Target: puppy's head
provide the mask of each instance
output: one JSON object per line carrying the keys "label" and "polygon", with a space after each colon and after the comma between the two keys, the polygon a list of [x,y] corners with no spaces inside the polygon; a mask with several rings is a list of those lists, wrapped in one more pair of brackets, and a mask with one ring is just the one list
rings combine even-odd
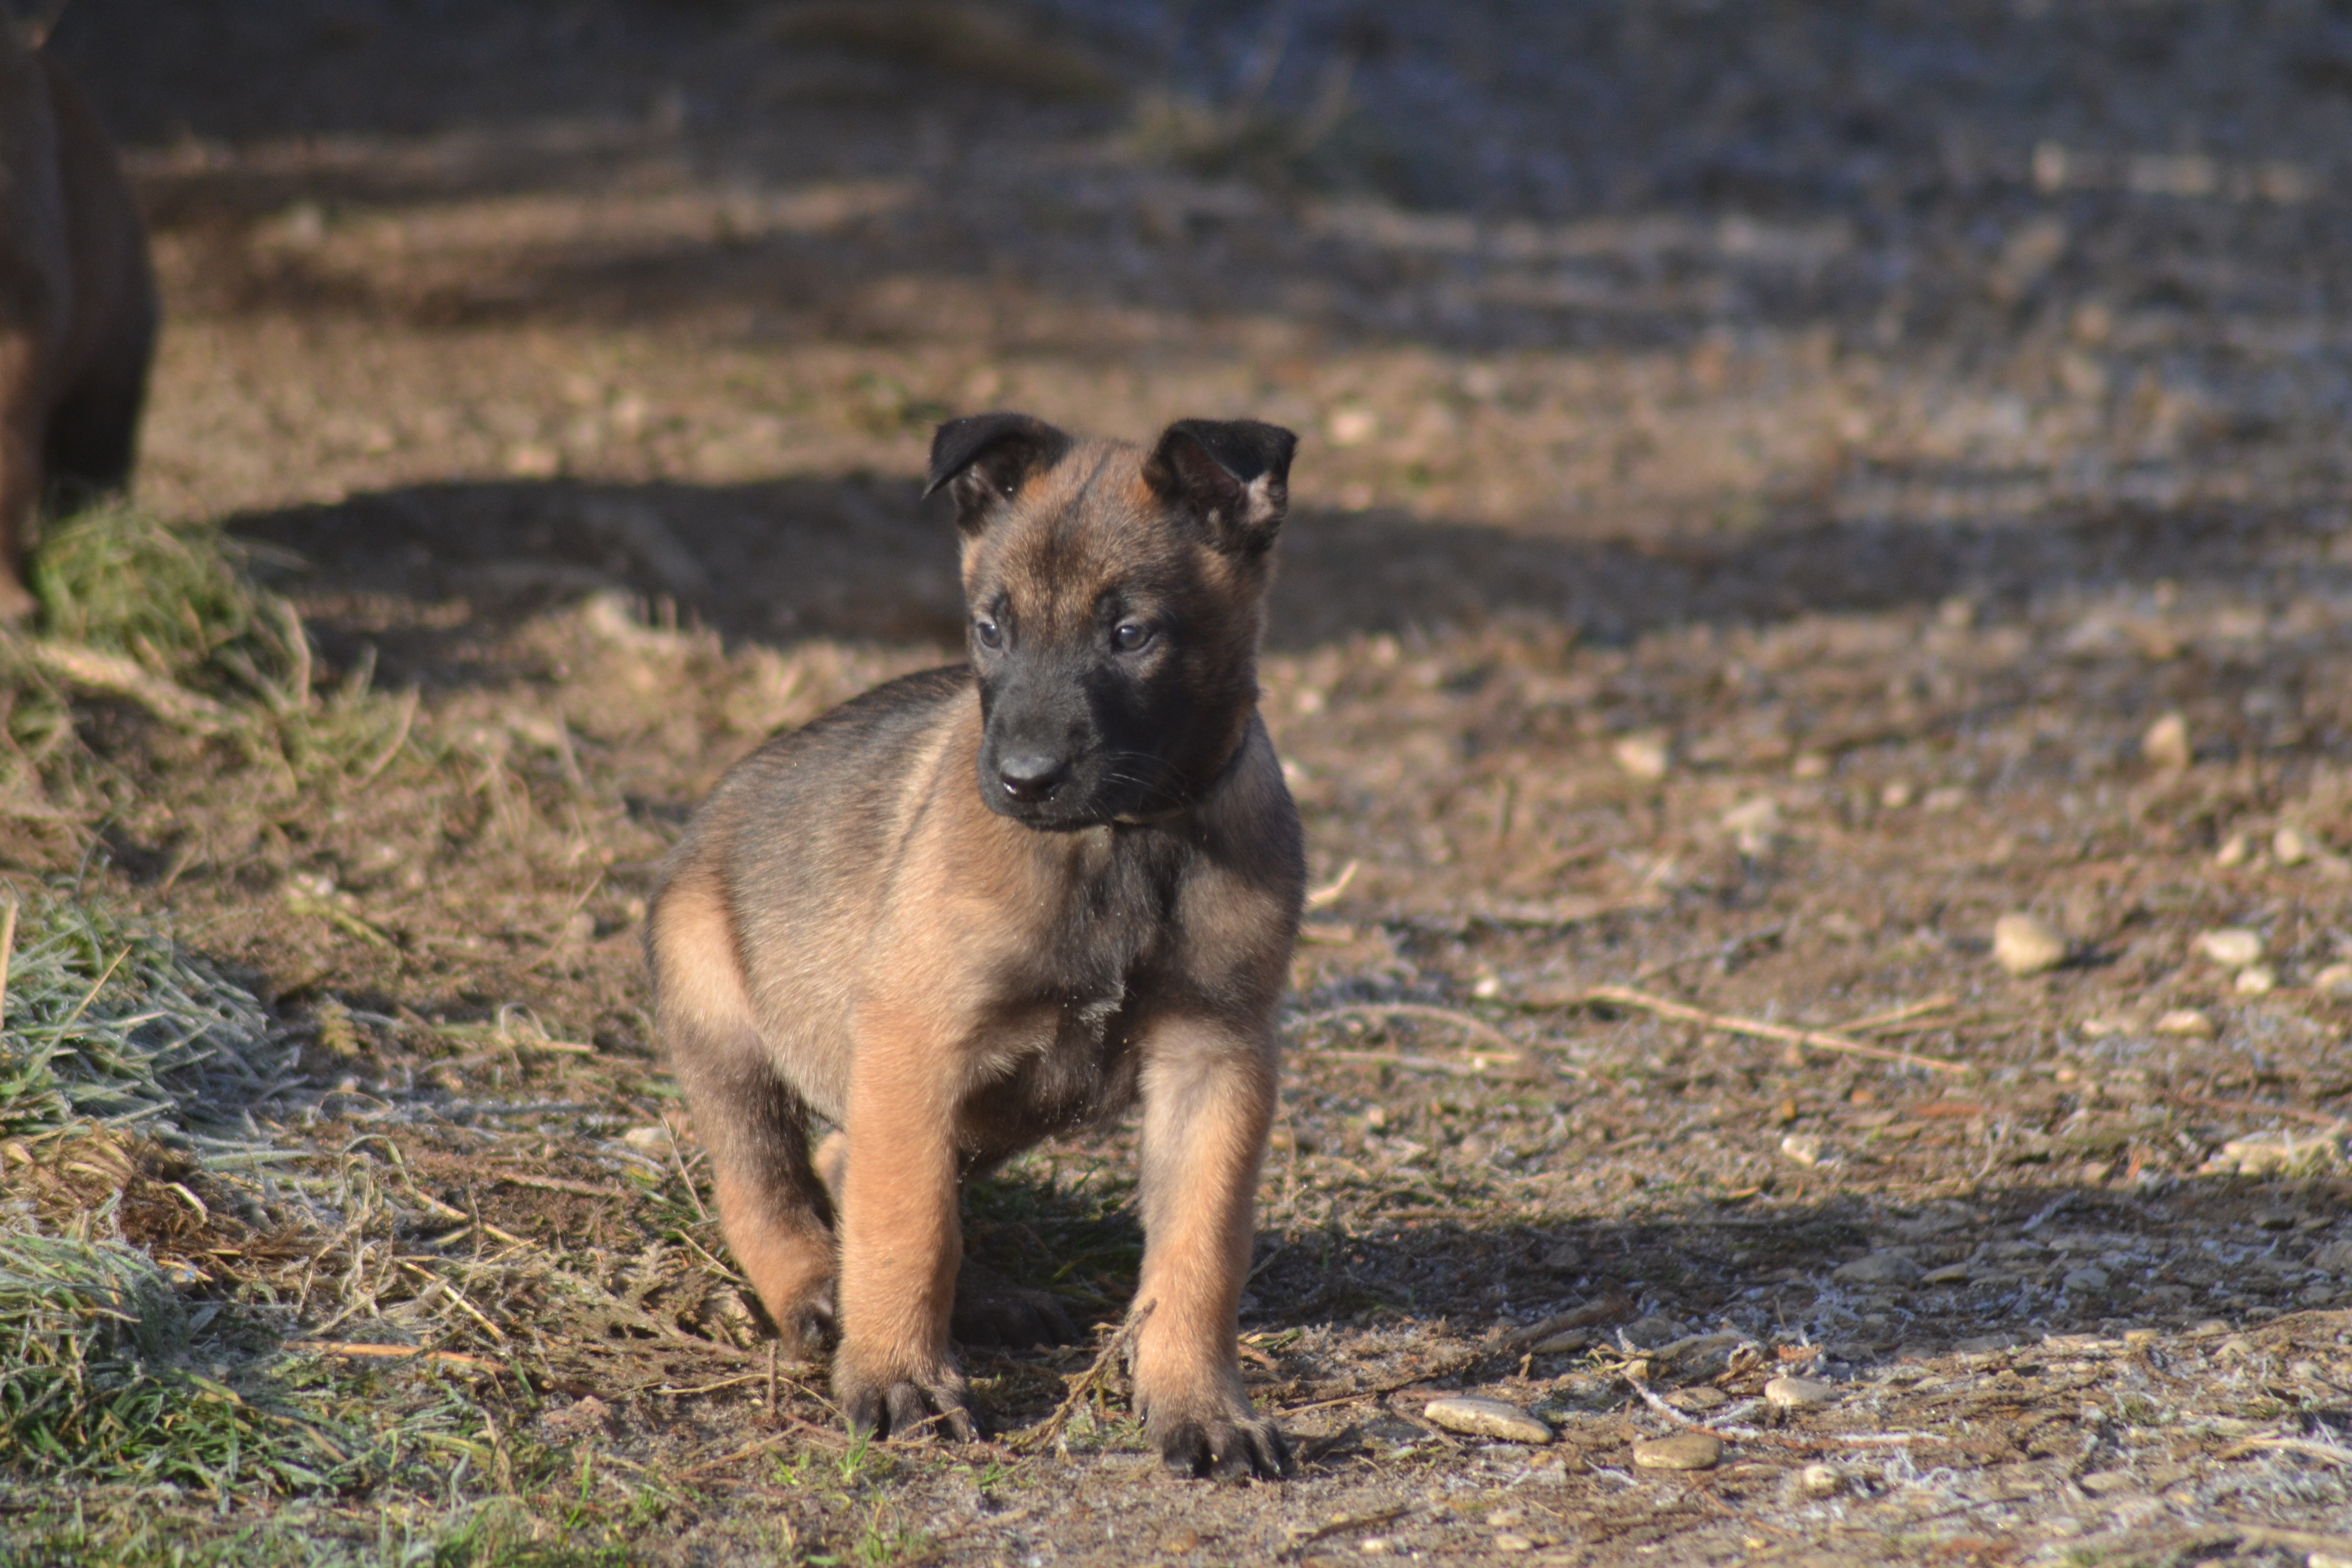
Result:
{"label": "puppy's head", "polygon": [[985,728],[978,763],[980,790],[990,808],[1043,830],[1147,820],[1182,809],[1207,791],[1240,746],[1256,702],[1255,660],[1273,544],[1286,509],[1286,480],[1296,437],[1256,421],[1177,421],[1149,448],[1120,442],[1081,442],[1026,415],[992,414],[950,421],[935,434],[927,493],[946,488],[957,504],[971,661],[978,677]]}

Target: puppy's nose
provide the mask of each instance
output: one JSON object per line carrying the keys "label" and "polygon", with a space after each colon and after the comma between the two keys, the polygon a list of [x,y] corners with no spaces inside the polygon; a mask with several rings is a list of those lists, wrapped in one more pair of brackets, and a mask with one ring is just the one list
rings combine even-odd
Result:
{"label": "puppy's nose", "polygon": [[1044,801],[1068,777],[1069,767],[1066,761],[1043,753],[1017,753],[1002,757],[999,769],[1001,782],[1009,797],[1024,804]]}

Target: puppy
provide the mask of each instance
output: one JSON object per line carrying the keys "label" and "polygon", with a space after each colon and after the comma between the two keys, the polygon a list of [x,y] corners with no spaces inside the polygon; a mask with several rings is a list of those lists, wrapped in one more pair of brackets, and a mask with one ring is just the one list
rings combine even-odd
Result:
{"label": "puppy", "polygon": [[119,489],[129,480],[159,312],[145,233],[107,138],[88,101],[50,59],[26,47],[0,11],[0,619],[19,619],[34,607],[24,581],[23,556],[47,489],[56,484],[88,489]]}
{"label": "puppy", "polygon": [[[1050,1135],[1141,1110],[1140,1209],[1146,1237],[1131,1363],[1138,1409],[1168,1465],[1182,1474],[1288,1474],[1285,1439],[1252,1409],[1238,1372],[1237,1315],[1276,1081],[1276,1011],[1296,936],[1305,877],[1301,826],[1258,710],[1255,661],[1295,437],[1258,422],[1178,421],[1150,447],[1077,439],[1025,415],[994,414],[948,422],[933,440],[929,487],[953,496],[970,617],[967,662],[889,682],[768,745],[734,768],[699,810],[665,868],[647,929],[661,1033],[711,1159],[725,1237],[780,1329],[807,1338],[837,1327],[834,1393],[855,1429],[976,1431],[950,1340],[979,1283],[961,1264],[960,1183]],[[1053,1309],[992,1316],[1027,1339],[1061,1327]],[[808,1138],[815,1117],[840,1130],[814,1158]]]}

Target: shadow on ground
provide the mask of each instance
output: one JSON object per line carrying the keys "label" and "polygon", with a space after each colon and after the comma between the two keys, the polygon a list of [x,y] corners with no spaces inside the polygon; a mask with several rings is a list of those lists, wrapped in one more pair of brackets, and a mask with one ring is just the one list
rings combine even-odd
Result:
{"label": "shadow on ground", "polygon": [[[446,680],[451,640],[509,627],[520,617],[595,591],[622,590],[737,640],[776,641],[813,636],[950,646],[961,642],[961,614],[950,523],[909,481],[857,476],[716,487],[544,482],[456,483],[400,489],[230,519],[234,532],[300,557],[295,590],[312,602],[323,634],[379,640],[389,675]],[[2295,515],[2121,510],[2064,521],[1990,525],[1794,524],[1658,542],[1579,538],[1373,512],[1302,512],[1286,527],[1269,635],[1275,651],[1292,651],[1362,634],[1471,627],[1496,619],[1555,625],[1606,643],[1691,623],[1756,624],[1798,615],[1885,611],[1967,595],[1990,612],[2069,592],[2098,592],[2162,581],[2262,582],[2275,546],[2307,528]],[[419,619],[396,608],[461,603],[468,615]],[[2352,577],[2352,569],[2313,565],[2310,573]]]}

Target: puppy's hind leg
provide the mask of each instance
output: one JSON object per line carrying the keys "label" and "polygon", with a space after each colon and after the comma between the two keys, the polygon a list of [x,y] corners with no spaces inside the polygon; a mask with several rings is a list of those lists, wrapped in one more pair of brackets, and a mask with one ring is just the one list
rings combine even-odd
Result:
{"label": "puppy's hind leg", "polygon": [[666,890],[655,913],[651,939],[661,1033],[712,1164],[723,1236],[785,1342],[814,1350],[835,1325],[835,1249],[831,1204],[808,1155],[808,1110],[770,1063],[735,958],[730,919],[715,888],[682,878]]}

